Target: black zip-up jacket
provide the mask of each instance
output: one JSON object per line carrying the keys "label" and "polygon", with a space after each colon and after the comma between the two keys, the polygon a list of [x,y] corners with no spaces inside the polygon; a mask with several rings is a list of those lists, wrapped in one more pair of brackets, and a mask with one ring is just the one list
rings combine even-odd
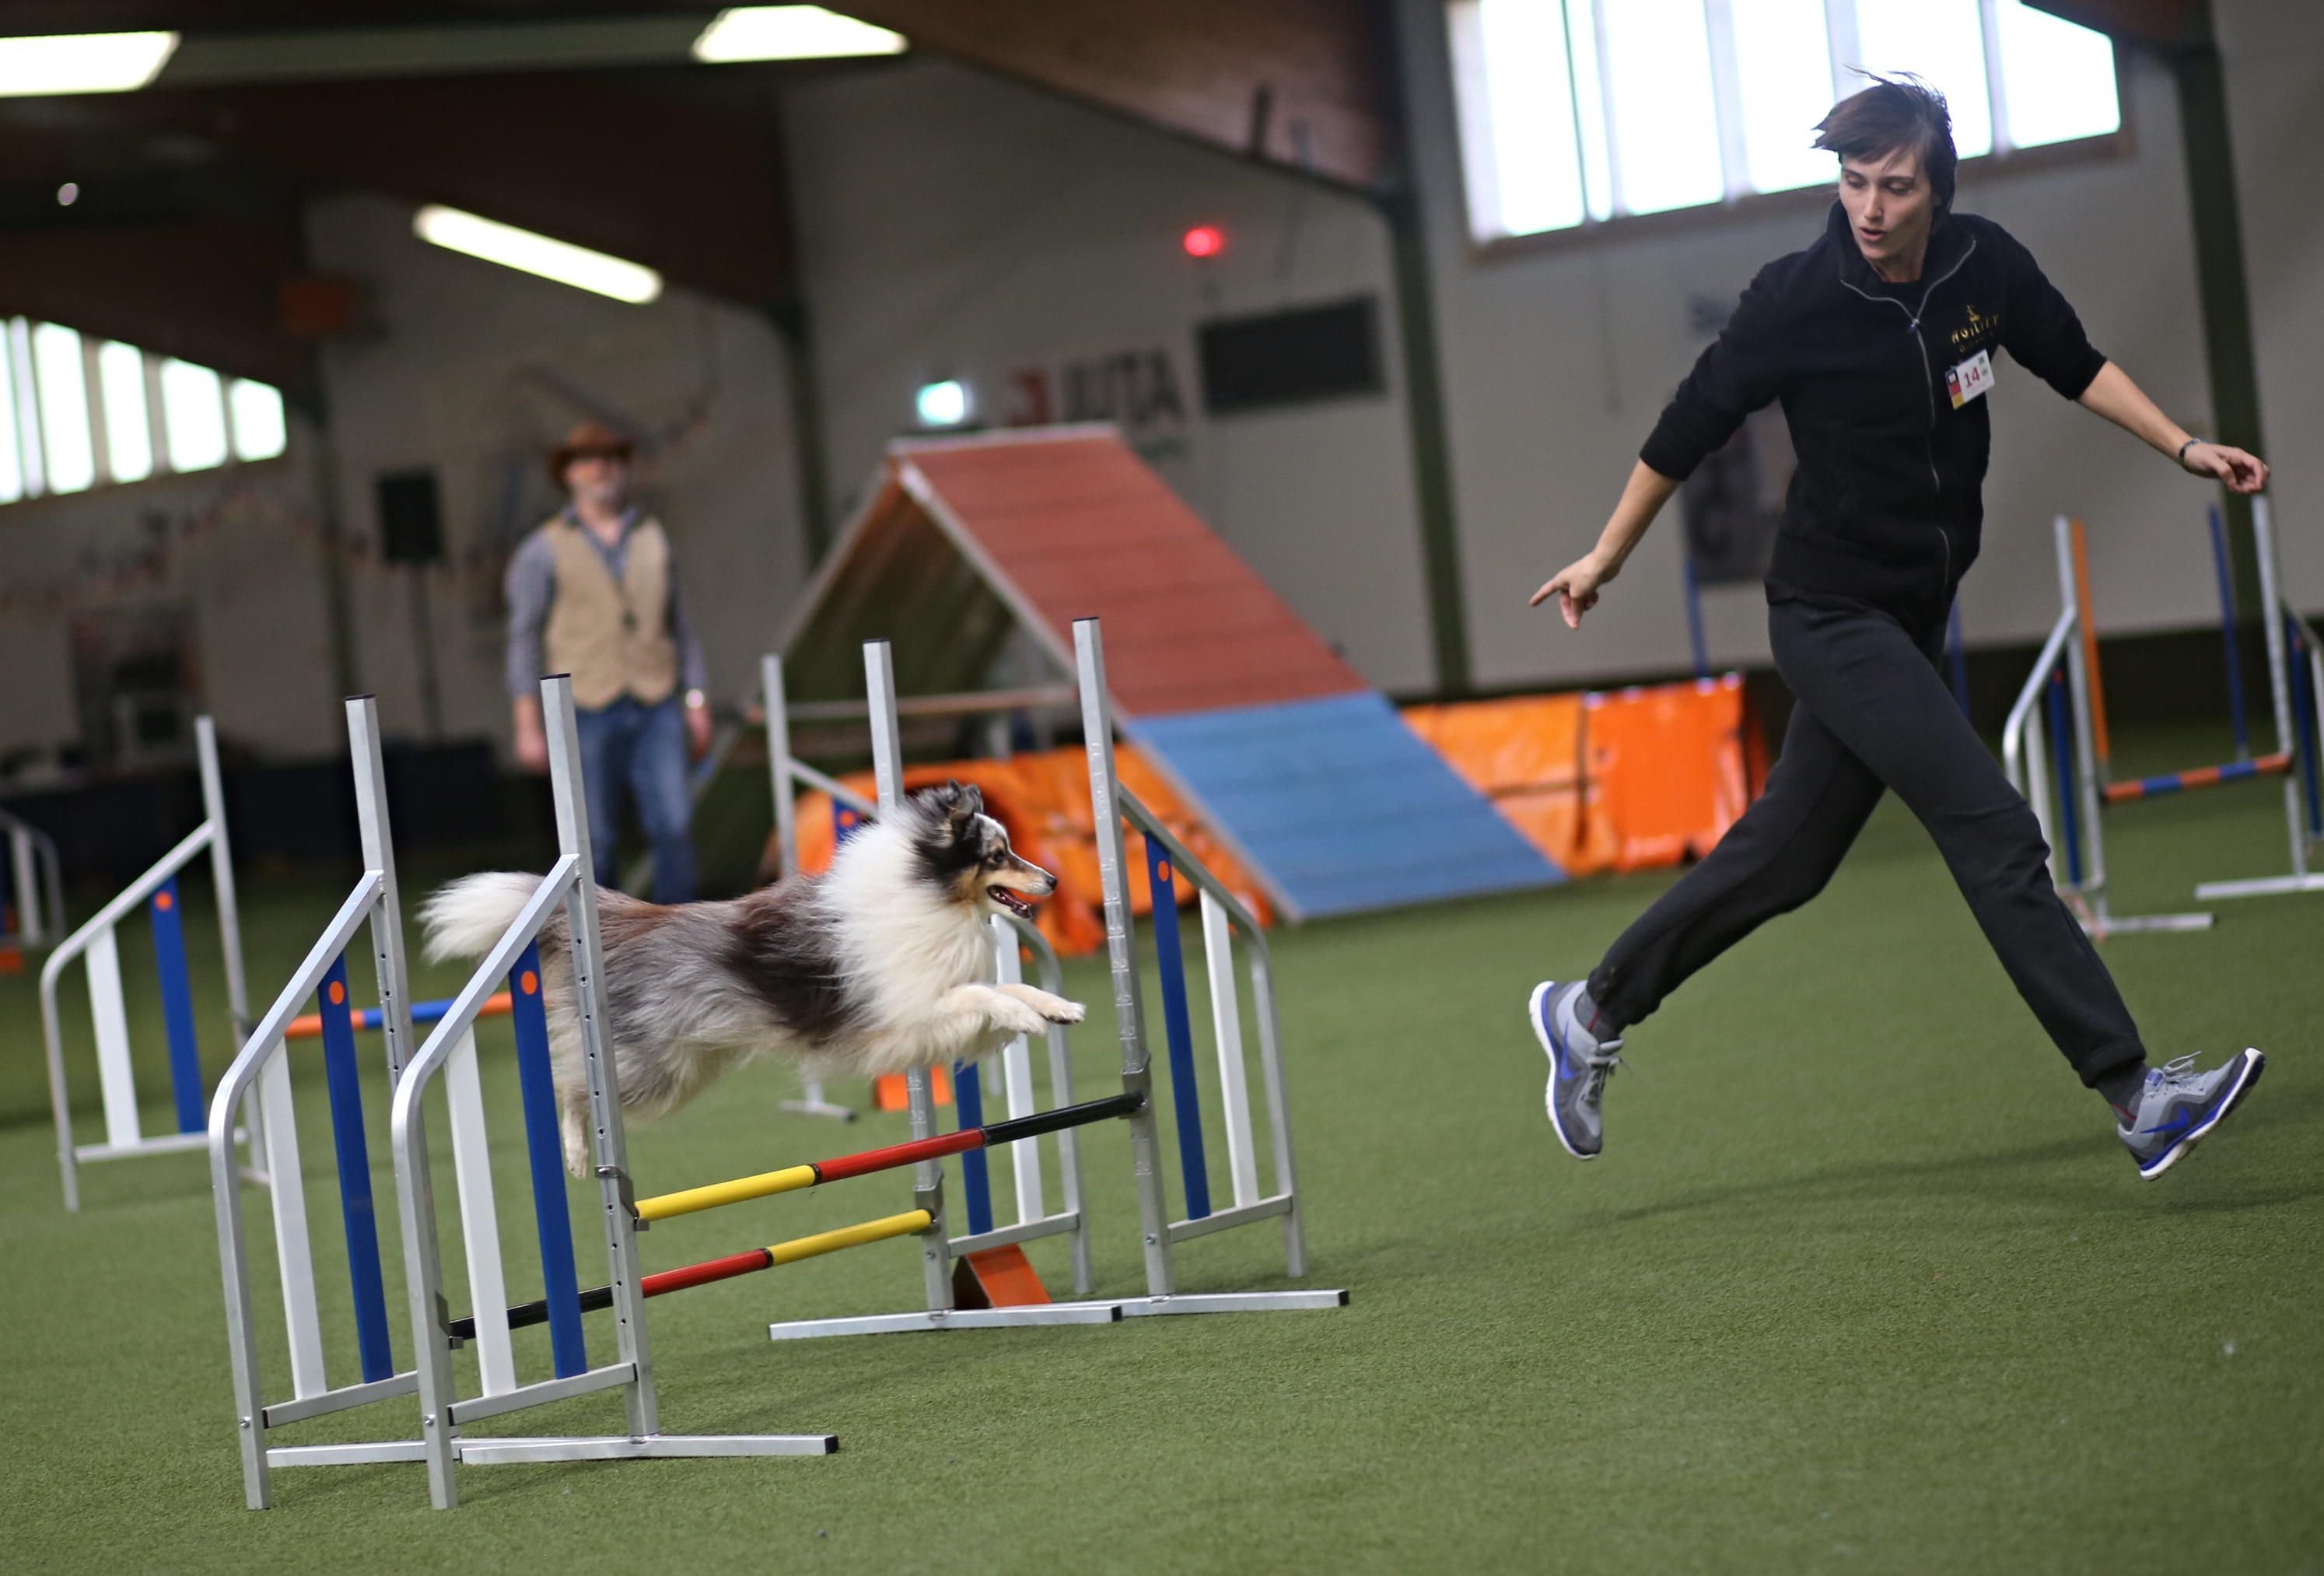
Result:
{"label": "black zip-up jacket", "polygon": [[1781,400],[1797,458],[1767,578],[1780,585],[1899,609],[1947,602],[1978,552],[1993,392],[1953,406],[1946,374],[1980,351],[2003,352],[2071,401],[2083,393],[2107,361],[2089,343],[2076,315],[2023,245],[1990,219],[1960,213],[1938,220],[1920,280],[1897,286],[1882,281],[1864,260],[1837,201],[1817,244],[1769,264],[1754,279],[1720,338],[1701,355],[1642,448],[1639,458],[1659,474],[1681,481],[1730,437],[1748,412]]}

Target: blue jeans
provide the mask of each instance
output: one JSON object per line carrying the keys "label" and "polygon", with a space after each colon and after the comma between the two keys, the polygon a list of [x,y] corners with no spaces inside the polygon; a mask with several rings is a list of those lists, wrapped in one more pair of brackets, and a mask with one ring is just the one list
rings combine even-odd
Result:
{"label": "blue jeans", "polygon": [[674,696],[650,707],[625,696],[604,709],[576,711],[577,738],[587,798],[595,877],[600,886],[617,886],[616,843],[623,792],[635,795],[641,824],[653,853],[652,901],[668,904],[691,901],[696,892],[696,864],[688,830],[691,806],[687,741],[679,697]]}

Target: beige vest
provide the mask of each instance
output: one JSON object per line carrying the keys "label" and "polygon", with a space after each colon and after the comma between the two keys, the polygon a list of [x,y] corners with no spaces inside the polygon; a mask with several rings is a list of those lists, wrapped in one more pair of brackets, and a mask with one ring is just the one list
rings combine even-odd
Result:
{"label": "beige vest", "polygon": [[680,662],[667,621],[670,587],[669,543],[658,521],[644,519],[628,533],[623,581],[617,585],[586,528],[561,516],[542,526],[554,553],[555,588],[543,637],[549,671],[569,673],[576,706],[591,710],[604,709],[626,694],[649,705],[665,700],[678,687]]}

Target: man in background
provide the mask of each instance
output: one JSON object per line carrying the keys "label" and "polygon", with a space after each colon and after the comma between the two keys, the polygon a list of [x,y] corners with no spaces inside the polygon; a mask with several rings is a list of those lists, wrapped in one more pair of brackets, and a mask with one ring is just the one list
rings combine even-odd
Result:
{"label": "man in background", "polygon": [[583,422],[549,456],[549,474],[571,502],[529,535],[512,557],[506,576],[509,625],[506,677],[512,698],[516,758],[528,771],[546,771],[549,758],[537,683],[542,674],[562,672],[571,677],[597,883],[614,887],[616,835],[623,798],[633,794],[653,858],[652,901],[683,903],[695,896],[696,869],[688,826],[691,801],[687,763],[706,754],[711,736],[704,659],[683,610],[669,542],[661,526],[628,502],[632,442],[599,422]]}

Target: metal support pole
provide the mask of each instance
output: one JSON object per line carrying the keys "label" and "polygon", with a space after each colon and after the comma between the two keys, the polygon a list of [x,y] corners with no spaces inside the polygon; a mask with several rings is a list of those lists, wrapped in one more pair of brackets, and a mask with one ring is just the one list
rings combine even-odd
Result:
{"label": "metal support pole", "polygon": [[[887,641],[865,641],[863,657],[878,804],[882,816],[898,815],[903,804],[902,766],[891,648]],[[930,1221],[922,1238],[927,1308],[946,1311],[954,1306],[948,1234],[944,1213],[944,1172],[940,1158],[919,1162],[915,1170],[914,1196],[915,1205],[927,1212]],[[911,1135],[917,1139],[933,1137],[936,1131],[936,1116],[930,1073],[918,1068],[907,1075]]]}
{"label": "metal support pole", "polygon": [[1110,705],[1099,621],[1091,617],[1074,622],[1076,667],[1093,801],[1093,823],[1100,867],[1117,1031],[1121,1046],[1123,1090],[1147,1097],[1129,1120],[1148,1295],[1161,1298],[1174,1294],[1175,1279],[1148,1051],[1146,1037],[1116,773]]}
{"label": "metal support pole", "polygon": [[2099,820],[2101,790],[2090,698],[2090,677],[2085,654],[2096,650],[2089,609],[2081,605],[2075,567],[2074,540],[2080,522],[2060,514],[2053,526],[2061,597],[2075,626],[2075,638],[2070,640],[2065,650],[2072,708],[2084,848],[2082,890],[2089,899],[2094,917],[2102,927],[2109,917],[2107,879]]}
{"label": "metal support pole", "polygon": [[761,657],[761,673],[770,780],[781,876],[787,880],[798,873],[799,861],[786,687],[781,657],[770,653]]}
{"label": "metal support pole", "polygon": [[[2268,668],[2276,753],[2293,753],[2299,750],[2292,715],[2289,657],[2283,621],[2289,609],[2282,596],[2279,564],[2269,500],[2263,494],[2250,498]],[[2282,787],[2292,875],[2296,878],[2308,874],[2306,839],[2301,816],[2301,788],[2296,772],[2285,772]]]}
{"label": "metal support pole", "polygon": [[541,680],[542,710],[548,735],[552,790],[560,854],[574,859],[576,876],[566,903],[572,969],[572,990],[587,1080],[592,1121],[591,1149],[595,1164],[620,1360],[633,1366],[633,1378],[623,1387],[630,1434],[634,1438],[660,1433],[633,1221],[625,1196],[628,1171],[618,1077],[607,1037],[609,1021],[598,929],[597,900],[579,743],[569,676],[557,675]]}

